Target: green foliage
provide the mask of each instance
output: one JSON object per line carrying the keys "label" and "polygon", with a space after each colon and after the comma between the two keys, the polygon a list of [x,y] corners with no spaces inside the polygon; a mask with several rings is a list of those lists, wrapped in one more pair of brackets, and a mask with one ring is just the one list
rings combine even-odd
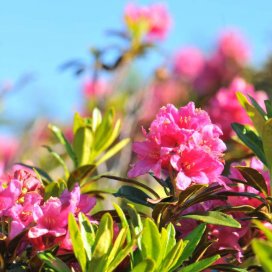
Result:
{"label": "green foliage", "polygon": [[267,100],[265,101],[266,113],[262,108],[251,96],[249,96],[252,106],[244,94],[238,92],[237,97],[242,106],[244,107],[252,121],[256,130],[256,132],[252,129],[240,124],[235,123],[231,126],[237,134],[241,141],[251,149],[256,155],[267,167],[271,174],[272,166],[272,136],[271,138],[272,130],[272,110],[271,101]]}
{"label": "green foliage", "polygon": [[256,255],[257,259],[261,265],[264,270],[264,271],[269,272],[271,271],[272,263],[272,231],[268,230],[264,225],[257,221],[255,221],[255,224],[263,231],[267,238],[267,240],[258,239],[254,239],[252,242],[252,246],[253,250]]}

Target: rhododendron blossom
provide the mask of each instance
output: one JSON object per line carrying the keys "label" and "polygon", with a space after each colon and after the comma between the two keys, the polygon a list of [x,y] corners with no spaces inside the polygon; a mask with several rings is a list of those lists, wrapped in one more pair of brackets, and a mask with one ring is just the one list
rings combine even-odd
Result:
{"label": "rhododendron blossom", "polygon": [[133,150],[137,155],[138,160],[132,167],[128,174],[132,178],[146,173],[151,172],[158,178],[169,175],[169,171],[175,173],[175,185],[178,190],[183,190],[192,184],[209,184],[214,182],[223,183],[219,176],[223,170],[222,153],[226,148],[224,142],[219,138],[222,133],[218,126],[212,124],[208,114],[204,111],[195,107],[194,103],[190,102],[185,106],[178,109],[169,103],[166,107],[161,108],[155,119],[151,124],[149,132],[143,131],[146,139],[142,142],[137,142],[133,144]]}
{"label": "rhododendron blossom", "polygon": [[105,81],[101,80],[91,81],[88,80],[83,83],[83,93],[86,98],[91,99],[95,99],[103,97],[111,92],[111,91],[108,85]]}
{"label": "rhododendron blossom", "polygon": [[262,102],[261,105],[263,104],[263,100],[266,96],[262,91],[255,92],[254,87],[241,78],[235,78],[232,82],[228,88],[222,88],[218,91],[216,95],[212,97],[209,104],[207,108],[208,113],[210,114],[211,120],[221,128],[223,132],[223,138],[228,139],[235,134],[234,133],[231,127],[231,123],[235,122],[243,124],[251,124],[251,121],[246,112],[241,105],[238,100],[236,96],[236,92],[240,92],[246,95],[248,94],[257,100],[257,102]]}
{"label": "rhododendron blossom", "polygon": [[176,53],[174,59],[173,64],[175,73],[182,77],[183,79],[188,80],[193,80],[197,77],[204,67],[205,61],[204,57],[202,53],[199,49],[193,47],[189,47],[189,48],[182,49]]}
{"label": "rhododendron blossom", "polygon": [[164,39],[169,30],[171,26],[171,18],[166,8],[163,4],[155,4],[148,6],[137,6],[133,4],[128,4],[125,9],[125,21],[127,25],[129,30],[133,33],[134,32],[142,32],[142,34],[146,34],[148,39],[153,40],[160,39]]}

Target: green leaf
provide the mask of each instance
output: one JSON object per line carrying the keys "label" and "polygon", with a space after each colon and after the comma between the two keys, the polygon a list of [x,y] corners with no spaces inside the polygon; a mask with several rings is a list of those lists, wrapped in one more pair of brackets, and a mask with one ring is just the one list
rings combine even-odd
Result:
{"label": "green leaf", "polygon": [[129,137],[128,139],[127,137],[126,139],[124,139],[119,142],[107,151],[96,163],[96,165],[99,165],[109,159],[125,147],[130,141]]}
{"label": "green leaf", "polygon": [[86,165],[86,164],[90,163],[90,159],[92,151],[93,139],[93,133],[91,129],[87,127],[80,127],[76,132],[74,138],[73,145],[78,161],[78,166]]}
{"label": "green leaf", "polygon": [[76,168],[78,164],[76,154],[74,152],[72,147],[68,141],[65,137],[61,130],[56,126],[49,124],[48,126],[49,128],[53,133],[62,145],[64,145],[65,148],[68,154],[72,160],[74,164],[74,165]]}
{"label": "green leaf", "polygon": [[[135,247],[136,242],[134,241],[136,240],[132,240],[125,248],[120,248],[117,254],[113,260],[110,264],[108,270],[109,272],[114,271],[123,260],[128,256],[129,256]],[[124,233],[123,238],[123,242],[125,239],[126,234]]]}
{"label": "green leaf", "polygon": [[272,118],[272,106],[271,102],[272,102],[271,100],[266,100],[264,101],[266,108],[267,116],[268,118]]}
{"label": "green leaf", "polygon": [[95,107],[92,113],[92,131],[95,132],[98,126],[101,124],[102,120],[102,116],[100,110],[96,108]]}
{"label": "green leaf", "polygon": [[181,216],[181,218],[188,218],[193,219],[206,223],[210,224],[217,225],[227,226],[235,228],[241,228],[241,226],[239,222],[235,220],[232,216],[226,214],[218,211],[207,211],[209,212],[198,213],[193,214],[189,214]]}
{"label": "green leaf", "polygon": [[84,127],[86,125],[83,116],[82,118],[78,112],[76,112],[74,116],[73,127],[73,133],[75,134],[77,130],[81,127]]}
{"label": "green leaf", "polygon": [[183,240],[179,240],[177,244],[173,247],[162,262],[161,265],[161,269],[160,267],[159,271],[166,272],[174,270],[174,268],[176,265],[183,251],[184,247],[184,245]]}
{"label": "green leaf", "polygon": [[249,147],[264,164],[267,165],[266,158],[265,160],[265,155],[263,149],[262,141],[261,140],[253,131],[248,129],[246,126],[236,123],[232,123],[232,127],[233,129],[244,144]]}
{"label": "green leaf", "polygon": [[65,178],[68,178],[69,176],[69,171],[66,164],[59,154],[52,150],[51,147],[45,145],[42,147],[45,147],[48,151],[56,160],[63,168],[64,170]]}
{"label": "green leaf", "polygon": [[131,234],[129,229],[129,225],[125,215],[123,211],[120,207],[120,206],[115,203],[113,203],[113,205],[121,221],[122,228],[126,228],[128,230],[127,233],[127,242],[130,243],[131,241]]}
{"label": "green leaf", "polygon": [[72,242],[73,249],[75,256],[79,263],[81,267],[82,271],[87,271],[87,259],[86,252],[84,247],[84,243],[80,232],[75,218],[73,215],[74,214],[69,214],[68,225],[69,230],[70,238]]}
{"label": "green leaf", "polygon": [[40,259],[50,267],[54,269],[54,271],[61,272],[71,272],[70,268],[60,259],[54,256],[49,252],[44,251],[37,254]]}
{"label": "green leaf", "polygon": [[150,198],[150,196],[145,193],[141,190],[137,188],[130,186],[126,186],[126,185],[119,188],[119,189],[116,193],[112,194],[116,197],[119,197],[127,199],[135,203],[141,204],[147,206],[152,207],[153,205],[146,200]]}
{"label": "green leaf", "polygon": [[61,180],[57,181],[59,182],[52,182],[45,186],[45,197],[44,195],[45,200],[49,199],[51,197],[59,197],[64,190],[66,189],[66,185],[65,181]]}
{"label": "green leaf", "polygon": [[91,174],[96,168],[96,166],[94,165],[85,165],[76,169],[71,173],[69,178],[67,182],[67,186],[70,191],[74,186],[77,183],[81,184],[83,180]]}
{"label": "green leaf", "polygon": [[271,272],[272,262],[272,243],[269,241],[262,240],[258,239],[254,239],[252,242],[252,247],[257,257],[257,258],[262,266],[263,270],[267,272]]}
{"label": "green leaf", "polygon": [[168,224],[167,228],[162,228],[161,233],[161,238],[162,252],[161,250],[162,255],[162,259],[164,259],[167,254],[173,249],[176,244],[176,238],[175,240],[176,232],[174,227],[172,223]]}
{"label": "green leaf", "polygon": [[88,260],[90,261],[92,256],[92,252],[91,249],[94,243],[95,239],[95,233],[93,228],[92,225],[89,220],[83,213],[79,213],[78,218],[81,235],[84,246]]}
{"label": "green leaf", "polygon": [[161,249],[160,234],[158,228],[154,222],[150,219],[146,218],[143,225],[143,228],[141,240],[141,249],[142,247],[141,254],[143,259],[150,258],[154,260],[156,260],[156,264],[157,268],[160,264],[161,260]]}
{"label": "green leaf", "polygon": [[200,272],[204,270],[210,266],[221,257],[220,255],[216,255],[211,257],[203,259],[195,263],[191,264],[180,270],[178,271],[183,272]]}
{"label": "green leaf", "polygon": [[113,236],[113,221],[111,216],[109,213],[105,213],[107,214],[104,214],[100,222],[98,229],[96,233],[96,237],[93,248],[94,248],[93,253],[92,259],[90,265],[94,270],[95,271],[104,271],[106,266],[107,262],[108,255],[111,249]]}
{"label": "green leaf", "polygon": [[[126,237],[128,228],[122,228],[119,232],[117,237],[109,254],[107,260],[107,266],[108,268],[111,263],[116,257],[116,256],[118,253],[122,248],[124,244]],[[125,255],[124,258],[126,257]]]}
{"label": "green leaf", "polygon": [[266,158],[267,165],[270,172],[271,174],[272,168],[272,119],[269,119],[265,124],[263,130],[262,137],[264,153]]}
{"label": "green leaf", "polygon": [[263,128],[265,121],[264,115],[265,116],[266,115],[265,113],[255,100],[251,97],[249,96],[255,107],[252,106],[249,102],[245,95],[240,92],[237,92],[236,94],[239,101],[242,105],[246,111],[248,115],[251,119],[255,127],[259,134],[260,136],[262,133]]}
{"label": "green leaf", "polygon": [[269,195],[268,194],[268,190],[265,179],[264,178],[258,171],[252,168],[248,167],[240,166],[236,166],[236,167],[242,175],[247,182],[247,184],[256,189],[260,192],[264,193],[265,196]]}
{"label": "green leaf", "polygon": [[190,234],[185,237],[184,242],[187,242],[183,251],[181,255],[174,268],[176,268],[180,267],[183,263],[185,261],[192,256],[192,255],[200,241],[206,229],[206,225],[204,224],[200,224],[190,232]]}
{"label": "green leaf", "polygon": [[229,264],[217,264],[219,265],[214,265],[210,266],[210,270],[213,271],[221,271],[238,272],[248,272],[248,270],[243,268],[240,268],[236,266]]}
{"label": "green leaf", "polygon": [[155,262],[151,259],[146,259],[144,260],[134,267],[132,271],[130,272],[151,272],[155,271]]}

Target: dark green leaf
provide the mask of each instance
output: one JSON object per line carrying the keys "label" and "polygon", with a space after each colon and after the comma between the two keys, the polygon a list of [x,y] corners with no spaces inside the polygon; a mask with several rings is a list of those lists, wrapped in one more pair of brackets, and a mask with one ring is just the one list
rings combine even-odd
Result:
{"label": "dark green leaf", "polygon": [[150,196],[145,193],[141,190],[137,188],[130,186],[126,186],[126,185],[119,188],[119,189],[116,193],[112,194],[116,197],[118,197],[125,198],[135,203],[136,203],[151,207],[154,205],[150,203],[146,200],[150,198]]}
{"label": "dark green leaf", "polygon": [[241,228],[241,226],[239,222],[235,220],[232,216],[226,214],[218,211],[207,211],[209,212],[197,213],[193,214],[189,214],[181,216],[181,218],[188,218],[193,219],[206,223],[210,224],[227,226],[235,228]]}
{"label": "dark green leaf", "polygon": [[236,123],[232,123],[232,127],[235,132],[245,145],[249,147],[264,164],[267,165],[266,159],[265,158],[265,154],[264,154],[262,142],[260,138],[251,130],[250,130],[243,125]]}
{"label": "dark green leaf", "polygon": [[268,190],[265,179],[264,178],[258,171],[252,168],[248,167],[240,166],[236,166],[236,167],[242,175],[247,182],[247,184],[256,189],[260,192],[264,193],[264,195],[268,196]]}

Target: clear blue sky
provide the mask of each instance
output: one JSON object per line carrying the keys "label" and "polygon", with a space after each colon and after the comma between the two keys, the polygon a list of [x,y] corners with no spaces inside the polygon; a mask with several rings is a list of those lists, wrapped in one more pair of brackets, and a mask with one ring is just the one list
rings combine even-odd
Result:
{"label": "clear blue sky", "polygon": [[[78,103],[77,95],[79,91],[80,81],[67,72],[60,73],[57,66],[72,58],[88,58],[88,48],[93,45],[103,45],[108,40],[104,30],[113,28],[121,29],[123,8],[128,1],[120,0],[99,1],[95,0],[79,0],[75,1],[59,0],[36,1],[30,0],[11,0],[1,1],[0,16],[0,82],[7,79],[15,80],[25,73],[35,74],[35,80],[25,88],[8,97],[5,112],[11,116],[25,119],[35,115],[44,115],[66,121],[70,119]],[[236,27],[242,31],[247,39],[251,43],[252,53],[252,63],[259,64],[263,62],[272,47],[272,19],[271,15],[272,1],[268,0],[257,1],[253,0],[168,0],[167,3],[174,20],[174,27],[171,32],[168,39],[162,46],[170,51],[181,46],[195,44],[206,50],[210,47],[221,29],[229,27]],[[134,2],[147,4],[158,1],[135,1]]]}

